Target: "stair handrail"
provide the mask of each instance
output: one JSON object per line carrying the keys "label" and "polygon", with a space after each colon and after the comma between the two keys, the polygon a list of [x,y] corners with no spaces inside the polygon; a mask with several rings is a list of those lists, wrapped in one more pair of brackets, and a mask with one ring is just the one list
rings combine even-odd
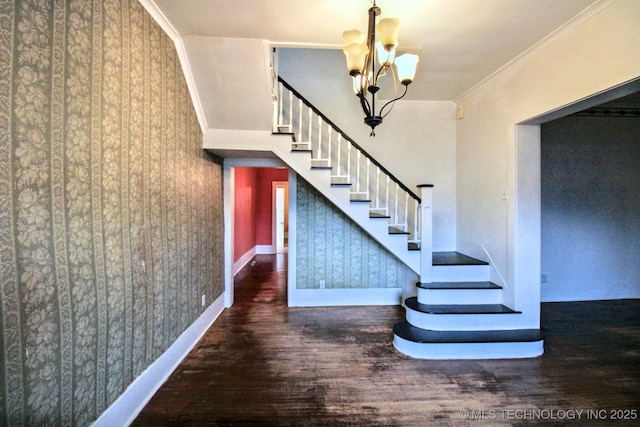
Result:
{"label": "stair handrail", "polygon": [[328,124],[345,139],[350,142],[352,146],[358,150],[394,182],[420,204],[421,203],[421,199],[403,183],[383,166],[372,156],[368,153],[334,123],[294,88],[279,75],[277,76],[278,82],[282,83],[284,87],[292,93],[317,115]]}

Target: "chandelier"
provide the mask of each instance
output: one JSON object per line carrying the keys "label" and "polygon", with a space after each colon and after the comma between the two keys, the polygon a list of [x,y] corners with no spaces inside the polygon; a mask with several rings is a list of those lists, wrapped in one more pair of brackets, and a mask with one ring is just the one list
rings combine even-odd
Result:
{"label": "chandelier", "polygon": [[[410,54],[405,54],[396,58],[397,37],[400,21],[396,18],[384,18],[376,25],[376,17],[381,14],[381,10],[373,0],[373,5],[368,11],[368,29],[366,34],[356,29],[343,32],[344,46],[343,51],[346,57],[347,66],[349,73],[353,79],[353,88],[360,101],[361,106],[365,114],[364,123],[371,127],[370,136],[375,136],[375,127],[381,124],[385,116],[390,112],[394,102],[406,96],[409,84],[413,81],[419,56]],[[380,90],[379,82],[390,69],[392,74],[397,74],[398,81],[405,87],[401,95],[387,102],[376,113],[376,93]],[[379,34],[379,40],[376,41],[376,28]],[[376,71],[376,57],[379,65]],[[395,70],[391,65],[395,65]]]}

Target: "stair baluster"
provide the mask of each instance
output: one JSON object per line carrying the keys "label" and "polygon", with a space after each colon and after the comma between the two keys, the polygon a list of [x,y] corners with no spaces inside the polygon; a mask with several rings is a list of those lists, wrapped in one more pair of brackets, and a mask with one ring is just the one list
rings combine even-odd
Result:
{"label": "stair baluster", "polygon": [[389,185],[390,177],[386,175],[386,179],[385,190],[386,191],[385,198],[385,214],[386,216],[390,216],[390,208],[389,189]]}
{"label": "stair baluster", "polygon": [[405,193],[405,212],[403,224],[403,231],[407,232],[409,230],[408,226],[409,212],[409,197],[408,193]]}
{"label": "stair baluster", "polygon": [[[284,88],[281,84],[279,87],[278,107],[279,111],[278,120],[277,124],[279,125],[284,123],[283,113],[284,107],[284,105],[282,101],[283,97],[283,92]],[[275,130],[278,131],[278,129]]]}
{"label": "stair baluster", "polygon": [[380,208],[380,193],[379,184],[380,168],[376,166],[376,186],[375,209],[378,211]]}
{"label": "stair baluster", "polygon": [[341,176],[342,174],[341,154],[341,150],[342,138],[340,133],[338,133],[337,140],[337,163],[336,161],[337,169],[337,176]]}
{"label": "stair baluster", "polygon": [[399,194],[399,186],[397,182],[396,181],[395,188],[395,197],[394,216],[394,225],[400,224],[399,223],[399,214],[398,210]]}
{"label": "stair baluster", "polygon": [[350,183],[351,181],[351,155],[352,145],[350,141],[348,141],[347,154],[347,170],[346,175],[348,178]]}
{"label": "stair baluster", "polygon": [[359,150],[356,155],[357,159],[356,167],[356,193],[360,194],[361,192],[360,168],[360,166],[361,153]]}
{"label": "stair baluster", "polygon": [[293,118],[292,120],[293,102],[293,95],[290,91],[289,94],[289,109],[288,111],[289,125],[287,129],[290,132],[292,132],[292,126]]}
{"label": "stair baluster", "polygon": [[318,147],[316,157],[317,160],[322,160],[322,119],[319,115],[318,118],[317,122],[318,128]]}
{"label": "stair baluster", "polygon": [[308,137],[307,141],[309,144],[310,149],[312,146],[312,114],[313,112],[311,108],[308,108]]}
{"label": "stair baluster", "polygon": [[327,146],[327,162],[328,162],[327,166],[332,167],[332,163],[331,150],[333,144],[332,143],[332,128],[331,126],[327,124],[327,137],[328,141]]}
{"label": "stair baluster", "polygon": [[369,199],[370,193],[370,166],[371,162],[369,158],[367,158],[366,163],[366,183],[365,187],[366,191],[366,198]]}
{"label": "stair baluster", "polygon": [[302,142],[302,119],[303,103],[302,99],[299,99],[298,106],[299,104],[299,111],[298,130],[298,135],[297,140],[298,142]]}

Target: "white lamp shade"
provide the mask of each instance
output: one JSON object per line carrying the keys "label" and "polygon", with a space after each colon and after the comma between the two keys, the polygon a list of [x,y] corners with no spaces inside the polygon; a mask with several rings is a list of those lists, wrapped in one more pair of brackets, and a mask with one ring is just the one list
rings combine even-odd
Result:
{"label": "white lamp shade", "polygon": [[386,50],[390,50],[398,45],[398,33],[400,22],[399,18],[384,18],[378,23],[377,27],[377,31],[380,36],[380,40],[382,44]]}
{"label": "white lamp shade", "polygon": [[391,66],[394,61],[396,49],[392,49],[389,51],[386,50],[380,40],[375,44],[377,52],[378,60],[381,66]]}
{"label": "white lamp shade", "polygon": [[346,59],[347,65],[348,70],[351,75],[357,74],[362,72],[365,63],[366,57],[368,50],[366,45],[357,43],[352,44],[348,45],[343,49]]}
{"label": "white lamp shade", "polygon": [[419,59],[418,55],[409,54],[405,54],[395,59],[395,62],[398,78],[401,83],[407,85],[414,80],[416,70]]}
{"label": "white lamp shade", "polygon": [[344,46],[347,46],[353,44],[365,44],[365,34],[360,31],[356,29],[353,29],[343,32],[343,36]]}

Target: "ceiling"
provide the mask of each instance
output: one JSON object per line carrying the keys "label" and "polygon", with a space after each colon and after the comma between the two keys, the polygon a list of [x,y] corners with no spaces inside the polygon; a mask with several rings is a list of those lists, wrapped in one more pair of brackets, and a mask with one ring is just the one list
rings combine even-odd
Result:
{"label": "ceiling", "polygon": [[[421,55],[412,98],[437,99],[454,99],[595,4],[599,0],[375,0],[382,11],[382,17],[400,17],[399,50],[408,50]],[[342,31],[354,28],[364,31],[367,24],[367,11],[373,2],[366,0],[153,0],[181,37],[194,36],[259,39],[267,40],[276,46],[332,48],[342,49]]]}

